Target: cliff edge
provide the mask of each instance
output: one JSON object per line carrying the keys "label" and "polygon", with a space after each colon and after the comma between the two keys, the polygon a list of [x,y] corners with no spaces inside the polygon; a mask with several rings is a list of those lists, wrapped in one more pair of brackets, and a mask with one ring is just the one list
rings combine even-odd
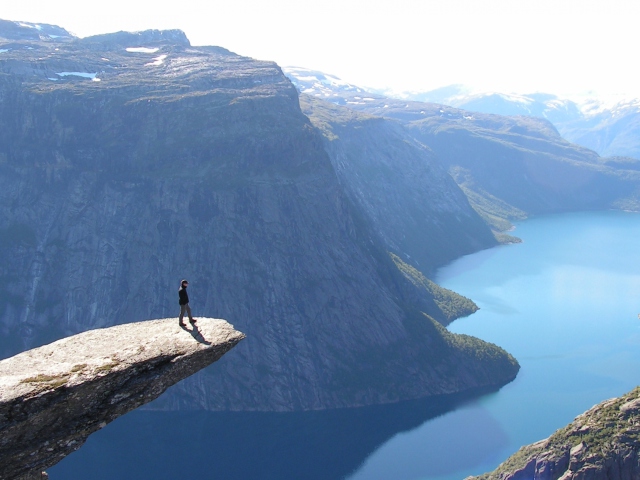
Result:
{"label": "cliff edge", "polygon": [[486,480],[622,480],[640,478],[640,386],[628,394],[600,403],[578,417],[569,425],[557,431],[549,438],[527,446],[523,447],[492,472],[467,479]]}
{"label": "cliff edge", "polygon": [[174,318],[127,324],[84,332],[20,354],[0,362],[0,479],[10,479],[33,475],[53,465],[82,445],[88,436],[116,418],[156,398],[172,385],[216,361],[246,336],[222,320],[199,318],[196,324],[181,329]]}
{"label": "cliff edge", "polygon": [[[165,318],[176,310],[171,279],[188,278],[199,310],[218,318],[233,318],[247,338],[230,357],[214,368],[188,379],[153,406],[169,410],[200,409],[215,411],[304,411],[383,404],[502,385],[515,378],[518,363],[503,350],[471,338],[452,335],[437,326],[474,311],[473,303],[425,281],[438,257],[450,259],[486,245],[489,234],[462,194],[427,151],[405,143],[404,133],[387,121],[357,122],[335,128],[347,157],[333,155],[343,166],[344,177],[333,165],[320,132],[301,111],[297,91],[275,63],[241,57],[219,47],[191,47],[180,31],[123,32],[81,39],[30,39],[32,27],[0,27],[0,81],[0,261],[7,288],[0,292],[0,358],[80,332],[119,323],[121,319]],[[367,127],[361,135],[350,132],[348,126]],[[429,240],[448,231],[445,243]],[[375,144],[386,149],[374,155]],[[348,188],[340,178],[354,180]],[[419,250],[425,259],[416,264]]]}

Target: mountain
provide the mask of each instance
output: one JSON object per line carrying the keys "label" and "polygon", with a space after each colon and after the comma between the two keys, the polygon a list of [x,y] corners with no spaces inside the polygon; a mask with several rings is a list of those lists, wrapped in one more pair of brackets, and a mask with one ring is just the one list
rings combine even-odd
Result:
{"label": "mountain", "polygon": [[605,157],[616,156],[640,158],[640,101],[636,99],[617,102],[612,104],[593,98],[579,103],[550,94],[540,93],[522,95],[498,93],[471,93],[461,85],[454,85],[427,92],[403,92],[399,95],[403,99],[441,104],[474,112],[503,115],[525,115],[547,119],[552,123],[563,137],[571,142],[593,150]]}
{"label": "mountain", "polygon": [[638,426],[640,421],[640,388],[636,389],[621,397],[608,400],[597,405],[578,417],[569,425],[557,431],[548,438],[522,448],[498,467],[495,471],[476,477],[468,477],[480,480],[515,480],[535,478],[541,480],[579,480],[583,479],[600,480],[616,480],[640,478],[640,443]]}
{"label": "mountain", "polygon": [[[415,140],[431,149],[438,160],[467,195],[472,205],[495,230],[504,231],[510,227],[510,221],[531,215],[574,210],[588,210],[610,208],[639,209],[637,189],[640,181],[637,170],[638,162],[631,158],[602,158],[596,152],[569,142],[563,138],[549,120],[528,116],[509,116],[480,113],[436,104],[390,98],[362,93],[336,91],[337,96],[325,97],[356,111],[397,121]],[[555,98],[539,95],[538,104],[553,105]],[[304,85],[294,77],[294,83],[301,89]]]}
{"label": "mountain", "polygon": [[283,70],[300,92],[325,99],[340,105],[355,105],[375,99],[393,99],[404,101],[439,104],[473,112],[508,116],[519,115],[540,117],[548,120],[555,125],[585,118],[581,106],[574,102],[551,94],[539,93],[521,95],[492,92],[486,93],[474,93],[468,88],[462,85],[452,85],[425,92],[409,91],[396,92],[392,90],[365,89],[348,83],[335,76],[313,70],[296,67],[285,67]]}
{"label": "mountain", "polygon": [[619,102],[611,107],[599,107],[587,113],[581,118],[559,124],[558,128],[564,137],[574,142],[592,149],[605,156],[625,156],[640,159],[640,100]]}
{"label": "mountain", "polygon": [[504,115],[523,115],[544,118],[556,125],[582,118],[582,113],[578,105],[570,100],[562,99],[554,95],[541,93],[522,95],[495,93],[480,94],[454,99],[447,105],[474,112]]}
{"label": "mountain", "polygon": [[549,120],[563,137],[571,142],[593,150],[604,157],[616,156],[640,158],[640,101],[636,100],[618,102],[609,106],[594,99],[581,104],[549,94],[511,95],[497,93],[447,97],[440,103],[475,112],[504,115],[524,115],[538,117]]}
{"label": "mountain", "polygon": [[[606,104],[596,99],[592,99],[579,104],[570,100],[560,98],[554,95],[541,93],[522,95],[495,93],[451,95],[441,99],[437,102],[473,112],[504,115],[525,115],[543,118],[552,122],[562,137],[571,142],[590,149],[605,157],[627,157],[640,158],[640,100],[627,100],[611,104]],[[407,96],[413,100],[423,100],[432,96],[428,94]]]}
{"label": "mountain", "polygon": [[409,92],[401,94],[402,99],[432,103],[436,103],[453,107],[472,112],[510,116],[518,115],[539,117],[550,121],[555,125],[583,118],[583,113],[580,105],[570,100],[561,98],[555,95],[543,93],[524,94],[524,95],[493,92],[473,93],[461,86],[454,85],[427,92]]}
{"label": "mountain", "polygon": [[433,152],[415,139],[406,129],[394,121],[361,113],[308,94],[301,94],[301,104],[303,111],[323,134],[325,148],[341,183],[354,203],[363,210],[392,252],[403,257],[405,261],[429,274],[461,255],[497,245],[497,241],[488,226],[471,207],[467,198],[440,163]]}
{"label": "mountain", "polygon": [[[603,156],[624,156],[640,158],[640,100],[622,101],[609,106],[595,99],[587,101],[581,104],[549,94],[540,93],[523,95],[497,93],[467,94],[463,90],[451,87],[421,94],[407,94],[406,99],[422,101],[431,101],[470,111],[489,114],[533,116],[549,120],[564,138],[574,143],[593,150]],[[445,91],[448,95],[440,95],[441,91]]]}
{"label": "mountain", "polygon": [[320,71],[297,67],[283,67],[283,71],[294,84],[301,93],[317,97],[328,99],[334,103],[341,104],[346,104],[345,98],[364,94],[369,95],[364,89],[348,83],[333,75],[320,72]]}
{"label": "mountain", "polygon": [[[67,40],[73,40],[75,37],[65,29],[58,26],[45,24],[39,24],[27,22],[17,22],[0,19],[0,29],[3,33],[3,38],[7,40],[21,40],[50,41],[61,42]],[[8,51],[12,46],[10,41],[3,46],[3,50]],[[19,43],[14,46],[28,48],[30,45],[25,46]]]}
{"label": "mountain", "polygon": [[449,107],[409,102],[390,101],[386,102],[369,102],[365,107],[354,106],[366,112],[400,120],[415,138],[431,148],[460,186],[464,189],[480,211],[506,218],[518,215],[508,211],[515,208],[527,215],[564,211],[589,210],[604,208],[622,208],[637,209],[639,205],[636,190],[640,178],[633,169],[617,169],[607,165],[607,161],[594,152],[564,140],[550,122],[532,117],[510,117],[473,113]]}
{"label": "mountain", "polygon": [[[80,39],[23,38],[11,29],[0,30],[0,243],[0,274],[6,287],[0,295],[1,350],[5,356],[87,329],[178,314],[177,291],[181,278],[188,278],[193,315],[228,319],[248,337],[213,369],[194,376],[155,404],[156,408],[228,410],[302,410],[359,406],[465,391],[509,382],[517,374],[518,363],[502,349],[470,337],[451,334],[439,324],[473,311],[472,302],[435,286],[388,242],[370,210],[361,207],[339,176],[325,148],[324,136],[301,111],[297,91],[276,64],[239,56],[219,47],[192,47],[182,31],[121,32]],[[476,240],[472,232],[459,242],[460,254],[490,242],[458,192],[457,200],[446,203],[483,236]],[[449,195],[454,187],[449,181],[441,194]]]}

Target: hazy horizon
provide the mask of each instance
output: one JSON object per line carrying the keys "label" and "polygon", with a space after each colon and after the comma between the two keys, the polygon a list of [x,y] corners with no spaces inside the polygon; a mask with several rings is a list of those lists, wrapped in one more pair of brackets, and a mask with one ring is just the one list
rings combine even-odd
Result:
{"label": "hazy horizon", "polygon": [[428,91],[454,84],[462,84],[474,91],[526,94],[542,92],[573,99],[588,96],[620,99],[640,97],[640,86],[635,82],[634,47],[635,20],[640,12],[640,3],[623,0],[605,1],[495,0],[479,2],[472,0],[405,0],[368,2],[328,0],[322,3],[281,0],[272,4],[255,0],[238,0],[234,2],[206,2],[199,0],[184,0],[179,3],[113,0],[107,7],[74,0],[27,0],[0,5],[0,19],[58,25],[80,37],[123,30],[182,29],[194,45],[218,45],[241,55],[277,62],[281,66],[303,67],[334,75],[345,81],[359,86],[397,92],[410,91]]}

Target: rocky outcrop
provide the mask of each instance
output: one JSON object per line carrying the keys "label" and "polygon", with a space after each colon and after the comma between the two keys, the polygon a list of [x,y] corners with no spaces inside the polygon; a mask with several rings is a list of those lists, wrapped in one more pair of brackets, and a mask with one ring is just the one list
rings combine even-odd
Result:
{"label": "rocky outcrop", "polygon": [[609,400],[597,405],[578,417],[568,426],[559,430],[547,439],[522,448],[493,472],[469,479],[488,480],[627,480],[640,478],[640,387],[621,397]]}
{"label": "rocky outcrop", "polygon": [[56,463],[83,444],[88,436],[116,418],[158,397],[169,387],[216,361],[245,337],[225,321],[199,317],[196,324],[181,328],[175,318],[121,325],[104,329],[91,330],[17,355],[0,362],[0,479],[13,479],[38,473]]}

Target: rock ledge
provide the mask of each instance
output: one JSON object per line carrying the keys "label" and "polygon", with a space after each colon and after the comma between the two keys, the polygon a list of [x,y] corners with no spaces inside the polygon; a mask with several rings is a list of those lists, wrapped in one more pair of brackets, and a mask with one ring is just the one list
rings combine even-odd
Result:
{"label": "rock ledge", "polygon": [[199,318],[195,326],[179,327],[176,317],[128,324],[88,331],[17,355],[0,362],[0,480],[35,476],[81,446],[89,435],[118,417],[156,398],[170,386],[213,363],[245,337],[228,323],[222,320]]}

